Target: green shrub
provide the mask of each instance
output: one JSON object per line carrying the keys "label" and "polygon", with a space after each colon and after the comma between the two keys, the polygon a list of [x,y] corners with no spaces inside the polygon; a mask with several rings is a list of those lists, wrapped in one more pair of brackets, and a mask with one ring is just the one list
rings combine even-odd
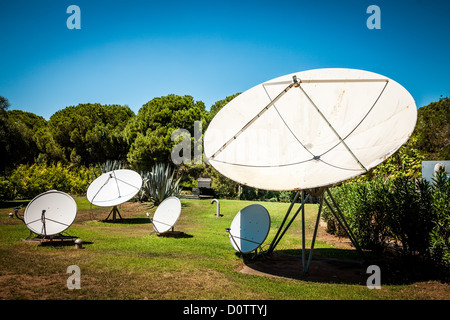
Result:
{"label": "green shrub", "polygon": [[429,183],[425,180],[419,179],[412,179],[401,178],[392,180],[391,191],[388,195],[384,207],[388,214],[387,219],[389,223],[391,237],[401,242],[402,246],[402,251],[404,255],[415,255],[426,256],[428,253],[428,248],[430,240],[430,233],[432,229],[435,218],[435,213],[432,208],[431,197],[432,190]]}
{"label": "green shrub", "polygon": [[175,180],[175,170],[170,169],[170,165],[162,163],[158,163],[153,166],[151,172],[142,172],[141,175],[143,178],[143,185],[142,192],[139,197],[141,201],[144,200],[148,200],[152,201],[155,205],[159,205],[162,201],[168,197],[173,196],[178,196],[181,190],[179,185],[180,179]]}
{"label": "green shrub", "polygon": [[440,173],[435,177],[432,196],[432,204],[435,215],[434,225],[430,235],[430,252],[434,261],[445,269],[450,275],[450,181],[444,173]]}
{"label": "green shrub", "polygon": [[[340,187],[331,189],[332,195],[338,204],[349,225],[352,229],[361,246],[372,250],[381,251],[384,249],[386,240],[389,233],[387,225],[386,212],[382,206],[386,193],[387,186],[379,179],[378,180],[363,183],[353,184],[345,184]],[[344,236],[345,232],[337,222],[325,202],[323,216],[328,223],[329,231],[340,236]],[[330,201],[327,196],[328,203]]]}
{"label": "green shrub", "polygon": [[41,193],[53,189],[72,194],[85,194],[88,187],[94,177],[91,169],[83,167],[71,168],[60,163],[48,165],[44,163],[36,163],[31,165],[23,164],[17,167],[7,175],[0,177],[0,197],[4,199],[23,198],[30,199]]}
{"label": "green shrub", "polygon": [[[383,251],[392,242],[396,243],[404,256],[415,256],[427,261],[431,260],[438,265],[450,272],[450,181],[445,174],[439,174],[432,185],[423,179],[410,179],[402,177],[385,181],[381,179],[362,183],[349,183],[333,188],[331,192],[362,248]],[[341,235],[343,234],[329,208],[324,204],[323,215],[324,219],[328,222],[329,232]]]}

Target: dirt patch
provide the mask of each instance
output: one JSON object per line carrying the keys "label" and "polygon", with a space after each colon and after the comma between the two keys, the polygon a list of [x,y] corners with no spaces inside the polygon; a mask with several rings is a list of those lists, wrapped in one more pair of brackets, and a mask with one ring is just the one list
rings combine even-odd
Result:
{"label": "dirt patch", "polygon": [[348,237],[342,237],[336,236],[327,232],[327,222],[326,222],[322,219],[321,218],[318,230],[317,237],[318,240],[332,245],[336,248],[345,249],[354,249],[353,245]]}
{"label": "dirt patch", "polygon": [[[148,205],[144,203],[134,202],[127,202],[117,206],[119,213],[120,214],[116,214],[116,223],[150,223],[149,219],[145,217],[139,218],[135,217],[138,215],[142,215],[151,210]],[[107,222],[114,223],[113,220],[112,207],[99,207],[93,206],[89,209],[79,209],[77,213],[77,217],[74,223],[81,223],[94,220],[104,222],[108,218]]]}

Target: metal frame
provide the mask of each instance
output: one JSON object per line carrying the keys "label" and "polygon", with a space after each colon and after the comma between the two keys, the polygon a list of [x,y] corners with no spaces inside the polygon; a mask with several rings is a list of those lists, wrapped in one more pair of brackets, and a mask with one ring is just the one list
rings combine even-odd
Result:
{"label": "metal frame", "polygon": [[[38,234],[34,232],[29,229],[29,233],[30,232],[28,236],[24,241],[38,241],[41,243],[46,240],[52,241],[54,240],[58,240],[61,242],[68,239],[73,240],[77,238],[76,236],[64,235],[63,234],[63,233],[67,233],[66,230],[57,234],[48,236],[46,233],[45,220],[45,210],[42,210],[41,218],[43,225],[43,234]],[[14,215],[26,225],[26,224],[23,217],[19,215],[19,211],[22,207],[22,205],[20,205],[14,208]],[[31,237],[34,233],[35,237]]]}
{"label": "metal frame", "polygon": [[292,82],[283,90],[272,100],[255,116],[238,132],[230,139],[209,158],[209,160],[213,160],[220,153],[229,145],[242,133],[250,126],[263,114],[271,107],[286,93],[292,88],[295,86],[298,86],[298,84],[296,76],[294,76]]}
{"label": "metal frame", "polygon": [[[258,254],[258,250],[259,248],[261,253],[262,251],[262,245],[267,238],[268,235],[270,231],[271,218],[269,213],[265,207],[261,206],[266,212],[269,220],[269,224],[267,232],[263,240],[259,242],[242,237],[233,235],[231,232],[231,227],[229,227],[225,228],[225,231],[230,234],[229,235],[234,244],[241,255],[248,254],[252,252],[254,253],[255,258]],[[253,243],[257,245],[253,250],[244,252],[241,250],[241,246],[237,243],[235,239],[237,239],[251,243]],[[254,205],[250,205],[248,206],[252,206]]]}
{"label": "metal frame", "polygon": [[[291,133],[297,140],[303,148],[309,152],[313,157],[306,161],[315,160],[323,161],[319,158],[324,154],[335,148],[338,144],[342,144],[365,174],[368,170],[361,162],[347,144],[345,140],[362,122],[374,108],[385,90],[389,82],[389,79],[326,79],[306,80],[298,79],[296,75],[293,74],[292,81],[285,81],[261,84],[270,100],[270,101],[260,112],[249,121],[231,138],[220,147],[208,160],[215,160],[218,154],[219,154],[232,143],[249,127],[269,109],[273,106],[276,110],[284,123]],[[359,123],[355,127],[351,132],[344,137],[342,137],[328,120],[316,104],[307,93],[301,85],[303,83],[339,83],[342,82],[344,83],[349,82],[384,82],[385,84],[375,101]],[[275,103],[279,100],[292,88],[298,88],[329,127],[333,133],[339,140],[337,144],[321,155],[316,155],[311,153],[294,134],[276,108]],[[273,100],[269,95],[265,87],[271,85],[279,85],[282,84],[288,84]]]}
{"label": "metal frame", "polygon": [[[272,254],[278,244],[300,211],[301,211],[302,229],[302,266],[304,275],[308,273],[311,261],[319,224],[324,200],[330,209],[333,215],[342,227],[361,256],[364,262],[368,262],[367,261],[362,250],[358,244],[357,240],[347,223],[337,203],[329,190],[329,187],[321,187],[319,188],[302,190],[298,190],[295,195],[283,220],[267,251],[263,252],[263,254]],[[306,261],[306,253],[305,249],[306,245],[305,226],[305,219],[304,208],[306,202],[310,196],[319,198],[319,207],[316,220],[308,258]],[[285,223],[299,197],[300,195],[301,201],[300,206],[284,228]],[[331,199],[331,204],[325,197],[325,191]],[[305,198],[305,192],[307,193]]]}
{"label": "metal frame", "polygon": [[[231,230],[231,228],[225,228],[225,230],[229,235],[239,252],[242,256],[245,254],[249,254],[252,252],[254,252],[254,256],[257,256],[258,254],[258,249],[260,249],[262,245],[262,243],[256,242],[248,239],[235,236],[230,232]],[[242,252],[239,245],[237,243],[235,239],[235,238],[238,239],[253,243],[258,244],[258,245],[254,250],[247,252]]]}
{"label": "metal frame", "polygon": [[118,209],[117,206],[114,206],[105,220],[103,221],[107,222],[112,213],[112,219],[115,224],[116,221],[116,215],[118,215],[119,216],[121,221],[123,221],[123,218],[122,218]]}
{"label": "metal frame", "polygon": [[[173,232],[174,230],[174,225],[170,225],[164,222],[163,222],[156,220],[152,219],[154,218],[150,218],[150,222],[151,222],[154,228],[157,233],[162,234],[157,228],[153,222],[155,221],[156,222],[163,224],[167,226],[171,226],[171,230],[170,231]],[[167,232],[168,232],[168,231],[164,231]]]}
{"label": "metal frame", "polygon": [[[119,199],[121,196],[120,189],[118,185],[118,181],[122,181],[121,182],[129,185],[137,189],[134,185],[132,185],[126,181],[117,178],[115,172],[117,170],[113,170],[105,173],[109,173],[109,175],[107,179],[101,187],[99,188],[90,202],[92,203],[93,202],[95,198],[105,185],[113,178],[115,179],[117,190],[119,195]],[[112,219],[115,224],[116,220],[116,215],[119,215],[121,221],[123,221],[123,218],[122,218],[118,209],[116,204],[116,206],[113,206],[113,207],[106,219],[102,220],[106,222],[112,214],[113,215]],[[116,169],[119,170],[121,169]]]}

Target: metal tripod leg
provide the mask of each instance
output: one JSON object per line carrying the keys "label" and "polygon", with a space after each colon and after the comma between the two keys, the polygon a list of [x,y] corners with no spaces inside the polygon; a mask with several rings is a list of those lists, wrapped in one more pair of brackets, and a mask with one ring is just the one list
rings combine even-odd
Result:
{"label": "metal tripod leg", "polygon": [[304,202],[308,199],[309,195],[309,193],[300,206],[290,220],[284,229],[283,228],[284,225],[289,215],[301,192],[302,191],[297,191],[297,192],[292,202],[275,236],[270,245],[269,249],[267,250],[267,254],[271,254],[282,238],[287,230],[295,219],[298,214],[302,209],[304,205]]}
{"label": "metal tripod leg", "polygon": [[116,222],[116,215],[118,214],[121,220],[123,220],[117,207],[118,206],[114,206],[107,217],[104,221],[107,221],[111,215],[111,214],[113,215],[112,220],[113,218],[113,222]]}
{"label": "metal tripod leg", "polygon": [[[306,266],[305,265],[304,261],[305,249],[304,251],[305,244],[304,235],[303,238],[303,242],[302,247],[303,245],[302,254],[303,274],[307,274],[309,270],[309,268],[311,261],[315,243],[315,241],[319,225],[320,218],[323,205],[324,195],[323,191],[320,197],[320,202],[319,209],[317,215],[314,231],[312,241],[308,259]],[[304,233],[304,221],[302,221],[303,227],[303,235]]]}
{"label": "metal tripod leg", "polygon": [[331,193],[327,187],[327,192],[335,207],[337,212],[334,211],[333,208],[327,200],[328,199],[324,199],[326,203],[330,209],[332,213],[344,230],[354,246],[357,250],[366,264],[367,260],[355,237],[347,223],[339,207]]}
{"label": "metal tripod leg", "polygon": [[[266,253],[271,254],[293,221],[301,210],[302,214],[302,265],[304,274],[308,273],[311,261],[318,229],[320,220],[321,213],[323,209],[323,202],[325,201],[332,213],[344,230],[354,246],[366,263],[367,261],[355,237],[347,223],[338,205],[334,199],[328,187],[323,187],[323,188],[303,190],[297,192],[279,228]],[[311,246],[309,253],[308,259],[306,262],[306,255],[305,214],[304,210],[305,203],[310,196],[320,197],[319,209],[317,215],[314,230]],[[301,195],[301,205],[283,230],[283,228],[286,221],[299,195]],[[326,191],[335,207],[333,208],[325,197],[325,191]],[[305,196],[304,191],[308,194]]]}

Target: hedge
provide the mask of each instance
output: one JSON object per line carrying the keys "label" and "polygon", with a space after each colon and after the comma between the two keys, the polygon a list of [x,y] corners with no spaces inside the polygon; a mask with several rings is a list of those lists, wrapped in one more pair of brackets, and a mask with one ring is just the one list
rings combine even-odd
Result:
{"label": "hedge", "polygon": [[73,168],[57,163],[48,165],[35,163],[36,164],[23,164],[18,166],[8,174],[0,176],[0,199],[30,199],[43,192],[53,189],[72,194],[85,194],[88,187],[95,177],[93,168],[79,167]]}
{"label": "hedge", "polygon": [[[377,251],[384,251],[388,246],[393,244],[404,256],[418,256],[434,263],[450,272],[450,179],[443,173],[437,175],[432,184],[422,179],[409,179],[404,177],[385,181],[381,179],[363,183],[348,183],[331,189],[331,193],[338,203],[361,247]],[[328,223],[329,232],[341,235],[342,232],[328,207],[324,205],[323,217]]]}

